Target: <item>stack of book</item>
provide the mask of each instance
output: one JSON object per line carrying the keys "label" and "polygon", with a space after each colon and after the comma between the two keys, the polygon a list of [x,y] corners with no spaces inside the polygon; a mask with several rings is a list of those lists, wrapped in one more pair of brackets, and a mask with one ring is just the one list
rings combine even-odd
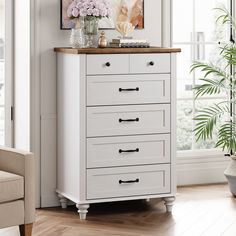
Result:
{"label": "stack of book", "polygon": [[149,42],[145,39],[135,39],[129,38],[121,39],[117,38],[119,39],[112,39],[112,43],[111,41],[109,45],[111,47],[120,48],[118,47],[125,48],[149,48],[150,46]]}

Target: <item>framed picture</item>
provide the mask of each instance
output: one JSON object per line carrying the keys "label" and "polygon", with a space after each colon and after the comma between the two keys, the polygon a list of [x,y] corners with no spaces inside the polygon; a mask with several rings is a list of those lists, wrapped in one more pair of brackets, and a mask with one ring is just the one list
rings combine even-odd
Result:
{"label": "framed picture", "polygon": [[72,28],[74,28],[75,24],[75,20],[71,20],[67,15],[67,10],[69,6],[73,1],[74,0],[60,0],[61,2],[61,19],[60,26],[62,30],[68,30]]}
{"label": "framed picture", "polygon": [[[112,14],[110,18],[104,18],[99,21],[99,28],[102,29],[115,29],[116,23],[119,22],[128,22],[135,26],[136,29],[144,29],[144,0],[109,0],[111,4],[112,10]],[[71,20],[67,15],[67,10],[69,6],[73,1],[74,0],[61,0],[61,29],[65,30],[66,29],[70,29],[74,27],[75,25],[75,20]]]}

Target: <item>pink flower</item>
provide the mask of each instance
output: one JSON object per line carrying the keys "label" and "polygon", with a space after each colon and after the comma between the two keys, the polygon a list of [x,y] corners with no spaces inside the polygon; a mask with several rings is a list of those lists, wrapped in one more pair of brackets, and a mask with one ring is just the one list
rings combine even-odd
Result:
{"label": "pink flower", "polygon": [[78,8],[74,7],[76,8],[73,8],[72,12],[72,16],[76,18],[80,17],[79,16],[79,12]]}
{"label": "pink flower", "polygon": [[87,15],[90,16],[93,14],[93,10],[92,9],[88,9],[87,11]]}
{"label": "pink flower", "polygon": [[85,9],[81,9],[80,11],[80,15],[83,16],[83,17],[87,15],[87,10]]}
{"label": "pink flower", "polygon": [[67,10],[67,15],[68,17],[72,17],[72,12],[75,7],[76,7],[77,1],[73,1],[69,6]]}
{"label": "pink flower", "polygon": [[92,14],[93,16],[97,16],[98,18],[99,14],[99,10],[97,9],[93,9],[93,13]]}
{"label": "pink flower", "polygon": [[90,15],[88,16],[103,17],[109,17],[111,14],[111,6],[109,2],[109,0],[74,0],[69,6],[67,10],[67,13],[68,17],[78,18],[80,16],[85,16]]}

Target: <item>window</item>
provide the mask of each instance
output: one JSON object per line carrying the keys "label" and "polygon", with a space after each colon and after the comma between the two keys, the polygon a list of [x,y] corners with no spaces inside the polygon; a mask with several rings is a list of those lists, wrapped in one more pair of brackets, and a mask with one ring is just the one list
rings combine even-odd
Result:
{"label": "window", "polygon": [[178,150],[189,150],[210,149],[214,148],[214,139],[203,142],[196,143],[193,131],[195,125],[193,118],[198,110],[202,108],[207,104],[215,103],[216,101],[220,101],[225,95],[221,95],[213,98],[205,97],[195,101],[194,96],[193,86],[199,83],[198,79],[201,75],[198,72],[190,73],[190,66],[195,61],[201,61],[206,62],[210,61],[217,62],[219,55],[219,42],[225,42],[229,39],[227,27],[215,22],[219,14],[214,8],[224,5],[225,7],[229,8],[229,0],[173,0],[173,46],[182,48],[182,53],[178,56],[177,93],[177,146]]}
{"label": "window", "polygon": [[12,0],[0,0],[0,145],[12,146],[11,139],[12,135],[11,112],[11,104],[12,100],[11,95],[11,90],[13,69],[12,64],[13,66],[12,59],[12,18],[13,20],[12,13]]}

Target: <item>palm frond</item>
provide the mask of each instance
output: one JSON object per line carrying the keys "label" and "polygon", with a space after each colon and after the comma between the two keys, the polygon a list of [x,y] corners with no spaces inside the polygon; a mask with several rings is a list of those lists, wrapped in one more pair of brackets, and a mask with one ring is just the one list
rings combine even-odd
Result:
{"label": "palm frond", "polygon": [[200,81],[204,82],[206,82],[200,85],[196,85],[193,89],[197,92],[195,94],[195,98],[206,95],[219,94],[224,90],[227,90],[227,87],[225,85],[225,79],[223,78],[219,80],[211,79],[201,78]]}
{"label": "palm frond", "polygon": [[204,78],[205,78],[211,74],[215,76],[220,77],[227,79],[227,74],[222,70],[216,66],[210,63],[206,63],[196,62],[190,67],[190,72],[192,72],[197,69],[201,69],[199,70],[204,73]]}
{"label": "palm frond", "polygon": [[221,22],[223,24],[233,24],[231,25],[235,28],[233,29],[236,29],[236,24],[234,19],[228,10],[223,4],[222,7],[218,7],[213,9],[216,10],[220,12],[221,13],[217,19],[216,18],[216,22]]}
{"label": "palm frond", "polygon": [[231,43],[227,45],[224,47],[220,49],[222,49],[221,53],[223,57],[226,61],[229,67],[229,65],[236,65],[236,48],[235,44]]}
{"label": "palm frond", "polygon": [[221,125],[221,126],[218,133],[218,142],[216,143],[216,147],[220,147],[224,150],[227,149],[227,151],[232,151],[234,154],[236,151],[236,126],[235,122],[228,121]]}
{"label": "palm frond", "polygon": [[227,107],[218,105],[219,104],[214,104],[214,105],[204,109],[200,111],[198,115],[193,119],[196,121],[197,121],[196,127],[194,130],[197,142],[198,141],[201,139],[204,140],[211,138],[212,138],[212,136],[214,128],[222,115],[226,113],[227,113],[228,109]]}
{"label": "palm frond", "polygon": [[[222,90],[227,90],[226,81],[229,80],[227,73],[219,68],[211,64],[198,62],[195,62],[191,67],[191,72],[197,69],[204,73],[204,78],[198,79],[203,82],[205,82],[203,84],[194,86],[194,90],[196,91],[196,99],[200,96],[207,95],[218,94],[222,92]],[[210,75],[214,75],[212,79],[210,79],[206,78]]]}

